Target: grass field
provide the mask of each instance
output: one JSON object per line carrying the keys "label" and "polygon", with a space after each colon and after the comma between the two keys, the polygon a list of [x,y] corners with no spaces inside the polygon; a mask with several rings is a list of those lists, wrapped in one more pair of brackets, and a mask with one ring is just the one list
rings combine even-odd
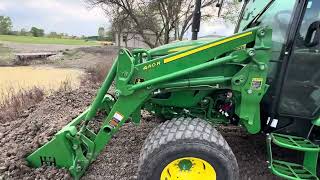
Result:
{"label": "grass field", "polygon": [[12,60],[14,57],[13,53],[9,48],[5,47],[0,43],[0,66],[7,65],[9,65]]}
{"label": "grass field", "polygon": [[20,43],[40,44],[52,44],[71,45],[99,45],[99,43],[94,41],[89,41],[73,39],[60,39],[56,38],[38,37],[22,36],[6,35],[0,35],[0,41],[6,41]]}

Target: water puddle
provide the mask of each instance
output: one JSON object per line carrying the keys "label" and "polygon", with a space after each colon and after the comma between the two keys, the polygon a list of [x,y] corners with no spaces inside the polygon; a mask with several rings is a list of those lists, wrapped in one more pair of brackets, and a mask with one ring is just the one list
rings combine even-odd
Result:
{"label": "water puddle", "polygon": [[72,88],[77,88],[80,84],[80,77],[84,72],[80,70],[63,68],[43,67],[19,66],[17,67],[0,67],[0,101],[5,96],[9,94],[14,94],[11,92],[15,91],[16,92],[22,89],[26,90],[36,86],[48,92],[56,90],[60,87],[63,82],[69,81]]}

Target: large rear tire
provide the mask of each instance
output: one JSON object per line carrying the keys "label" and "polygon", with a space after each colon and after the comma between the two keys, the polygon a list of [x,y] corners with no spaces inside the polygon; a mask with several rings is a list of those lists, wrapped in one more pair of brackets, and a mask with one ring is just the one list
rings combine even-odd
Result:
{"label": "large rear tire", "polygon": [[223,180],[235,180],[239,179],[239,171],[236,159],[232,151],[227,143],[220,133],[211,125],[206,121],[196,118],[180,118],[162,123],[151,132],[145,141],[141,151],[138,172],[138,180],[169,180],[173,179],[190,180],[210,180],[214,179]]}

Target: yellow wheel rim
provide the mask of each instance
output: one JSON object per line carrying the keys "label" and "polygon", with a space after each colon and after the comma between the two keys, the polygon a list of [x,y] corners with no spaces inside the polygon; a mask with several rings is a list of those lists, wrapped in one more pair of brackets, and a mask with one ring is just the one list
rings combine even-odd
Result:
{"label": "yellow wheel rim", "polygon": [[161,174],[160,180],[216,180],[216,172],[212,165],[211,165],[206,161],[198,158],[190,157],[187,157],[183,158],[177,159],[169,163],[163,170]]}

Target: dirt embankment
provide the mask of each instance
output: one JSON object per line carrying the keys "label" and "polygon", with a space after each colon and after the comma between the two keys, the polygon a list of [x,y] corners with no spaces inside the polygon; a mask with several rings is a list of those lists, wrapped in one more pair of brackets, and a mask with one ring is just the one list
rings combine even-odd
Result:
{"label": "dirt embankment", "polygon": [[68,178],[68,174],[66,170],[58,170],[42,168],[38,169],[32,169],[26,166],[25,157],[30,153],[45,143],[60,129],[75,117],[89,105],[95,93],[95,88],[89,86],[89,87],[82,88],[75,91],[63,92],[57,92],[44,100],[35,106],[28,108],[25,113],[27,117],[23,118],[19,118],[13,121],[6,122],[0,126],[0,151],[4,153],[0,153],[0,178],[7,179],[48,179],[52,178],[57,179],[64,178]]}

